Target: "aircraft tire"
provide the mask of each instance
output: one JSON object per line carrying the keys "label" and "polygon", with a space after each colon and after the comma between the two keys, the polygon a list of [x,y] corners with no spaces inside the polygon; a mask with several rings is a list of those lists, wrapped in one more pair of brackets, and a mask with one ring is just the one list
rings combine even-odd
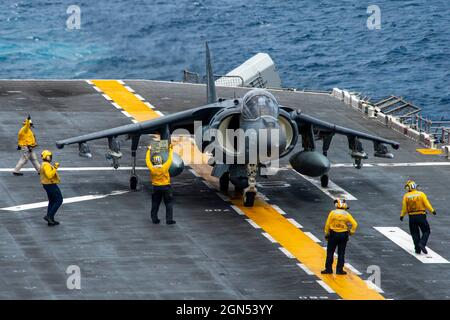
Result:
{"label": "aircraft tire", "polygon": [[255,192],[246,192],[244,195],[244,206],[247,207],[253,207],[255,202],[256,194]]}
{"label": "aircraft tire", "polygon": [[138,180],[137,176],[133,175],[130,178],[130,189],[132,190],[136,190],[137,188]]}

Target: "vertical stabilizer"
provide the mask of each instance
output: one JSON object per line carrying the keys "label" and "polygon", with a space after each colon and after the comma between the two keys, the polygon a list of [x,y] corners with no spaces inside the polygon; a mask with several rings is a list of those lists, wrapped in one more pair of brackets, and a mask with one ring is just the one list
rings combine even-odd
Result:
{"label": "vertical stabilizer", "polygon": [[205,42],[206,52],[206,75],[207,97],[207,102],[208,104],[217,102],[217,97],[216,92],[215,81],[212,67],[210,51],[209,49],[208,42]]}

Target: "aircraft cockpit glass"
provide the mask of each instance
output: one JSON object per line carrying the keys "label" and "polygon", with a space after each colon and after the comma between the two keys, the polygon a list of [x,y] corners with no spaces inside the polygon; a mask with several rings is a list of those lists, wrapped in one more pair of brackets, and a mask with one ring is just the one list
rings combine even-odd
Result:
{"label": "aircraft cockpit glass", "polygon": [[271,94],[264,90],[252,90],[245,95],[243,99],[242,116],[244,120],[254,120],[259,118],[263,116],[268,116],[278,118],[279,112],[279,107],[275,97]]}

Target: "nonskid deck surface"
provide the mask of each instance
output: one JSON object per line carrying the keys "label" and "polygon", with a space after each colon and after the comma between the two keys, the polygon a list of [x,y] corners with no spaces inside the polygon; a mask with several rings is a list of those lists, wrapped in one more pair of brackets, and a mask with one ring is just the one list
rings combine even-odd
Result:
{"label": "nonskid deck surface", "polygon": [[[148,216],[151,204],[149,178],[144,162],[146,138],[142,140],[138,155],[139,191],[128,192],[129,170],[112,171],[104,157],[106,141],[90,142],[93,159],[87,160],[79,157],[76,145],[56,150],[53,143],[59,139],[131,123],[132,112],[114,107],[107,94],[96,90],[93,83],[82,81],[4,81],[0,82],[0,210],[0,227],[0,298],[65,299],[117,298],[158,299],[334,299],[354,297],[349,291],[357,279],[366,280],[379,270],[380,297],[388,299],[448,299],[450,295],[450,264],[444,262],[450,259],[450,239],[447,232],[450,221],[447,210],[450,169],[442,155],[421,155],[415,150],[420,147],[409,139],[354,111],[329,95],[299,92],[273,91],[281,104],[294,107],[325,120],[399,141],[401,145],[393,160],[371,158],[365,162],[376,165],[357,170],[352,168],[346,138],[335,136],[328,156],[335,166],[330,173],[334,188],[324,190],[288,168],[259,182],[259,191],[267,198],[252,212],[244,212],[219,195],[196,166],[173,179],[176,226],[152,225]],[[34,119],[39,151],[49,147],[61,164],[62,190],[65,198],[73,201],[62,206],[58,214],[62,224],[56,228],[48,228],[43,221],[46,197],[35,172],[28,166],[24,177],[13,177],[10,171],[20,156],[16,150],[16,134],[24,117],[30,113]],[[323,227],[327,214],[332,207],[332,195],[343,193],[357,199],[350,202],[351,211],[361,226],[348,245],[347,260],[353,272],[349,283],[333,277],[322,279],[315,274],[314,254],[326,244],[323,239]],[[428,195],[439,215],[429,217],[432,230],[429,246],[437,256],[419,259],[397,243],[408,230],[407,221],[402,223],[398,220],[404,181],[413,177]],[[122,82],[139,99],[149,102],[158,111],[167,114],[205,104],[205,86],[165,82],[131,80]],[[68,290],[66,269],[72,264],[81,268],[81,290]],[[218,88],[219,97],[243,96],[245,89]],[[123,166],[130,166],[129,140],[122,143]],[[311,257],[303,255],[304,234],[311,238]],[[258,210],[267,215],[266,221],[258,221]],[[297,230],[285,229],[286,221],[295,224]],[[372,154],[372,144],[365,144],[367,153]],[[295,248],[296,239],[303,241]],[[386,237],[380,230],[389,230]],[[159,214],[164,218],[164,208]]]}

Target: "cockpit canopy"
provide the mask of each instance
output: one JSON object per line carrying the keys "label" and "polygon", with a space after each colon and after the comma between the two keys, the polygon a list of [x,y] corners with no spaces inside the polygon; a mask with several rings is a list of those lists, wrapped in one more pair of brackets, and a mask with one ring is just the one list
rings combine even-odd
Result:
{"label": "cockpit canopy", "polygon": [[248,92],[243,98],[242,115],[242,120],[255,120],[263,116],[268,116],[277,119],[279,115],[279,106],[275,98],[272,94],[265,90],[259,89],[255,89]]}

